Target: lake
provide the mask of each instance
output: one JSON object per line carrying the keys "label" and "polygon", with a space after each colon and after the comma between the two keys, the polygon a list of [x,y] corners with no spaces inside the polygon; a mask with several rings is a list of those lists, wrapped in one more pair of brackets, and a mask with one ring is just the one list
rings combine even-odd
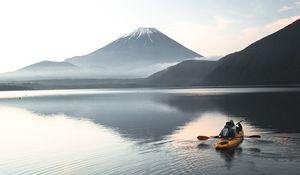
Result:
{"label": "lake", "polygon": [[[199,89],[99,89],[75,90],[21,91],[0,92],[0,174],[109,174],[238,174],[297,174],[300,170],[300,88],[201,88]],[[199,135],[213,136],[218,134],[227,120],[239,121],[244,120],[243,124],[246,135],[260,134],[262,139],[246,138],[238,148],[228,151],[216,151],[214,147],[214,140],[199,141],[195,138]]]}

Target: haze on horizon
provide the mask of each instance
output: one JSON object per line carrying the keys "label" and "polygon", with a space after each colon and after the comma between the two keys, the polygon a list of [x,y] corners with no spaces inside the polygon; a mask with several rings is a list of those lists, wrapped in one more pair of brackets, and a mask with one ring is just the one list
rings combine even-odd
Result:
{"label": "haze on horizon", "polygon": [[265,36],[274,32],[300,18],[300,0],[277,1],[265,0],[242,1],[234,0],[229,3],[225,0],[213,1],[205,0],[201,1],[193,0],[182,1],[176,0],[166,0],[162,1],[154,0],[113,0],[109,1],[91,0],[80,1],[56,0],[43,1],[33,0],[23,1],[19,0],[5,1],[0,0],[0,19],[1,23],[0,34],[0,57],[1,61],[0,68],[0,73],[15,70],[33,63],[44,60],[59,61],[78,55],[85,55],[98,49],[139,27],[154,27],[190,49],[204,56],[222,56],[242,49],[253,42]]}

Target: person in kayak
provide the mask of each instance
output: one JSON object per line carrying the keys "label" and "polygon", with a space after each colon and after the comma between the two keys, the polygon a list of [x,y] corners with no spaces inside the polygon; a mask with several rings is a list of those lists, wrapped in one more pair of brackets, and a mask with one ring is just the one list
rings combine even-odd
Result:
{"label": "person in kayak", "polygon": [[219,137],[229,139],[233,139],[235,136],[236,132],[235,128],[232,127],[236,126],[231,124],[233,123],[229,121],[228,123],[227,121],[224,127],[221,132],[220,131]]}
{"label": "person in kayak", "polygon": [[242,132],[243,128],[241,124],[241,121],[237,123],[236,129],[236,133],[239,134],[240,132],[241,130]]}
{"label": "person in kayak", "polygon": [[240,123],[240,122],[237,123],[237,127],[234,123],[233,120],[231,120],[227,122],[226,123],[224,127],[221,132],[220,131],[219,137],[229,139],[233,139],[237,133],[238,134],[243,129],[241,124]]}

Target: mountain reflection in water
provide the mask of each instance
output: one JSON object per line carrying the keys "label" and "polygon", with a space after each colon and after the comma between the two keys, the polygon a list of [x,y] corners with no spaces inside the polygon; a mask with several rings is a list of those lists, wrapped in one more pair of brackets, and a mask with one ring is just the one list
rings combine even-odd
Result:
{"label": "mountain reflection in water", "polygon": [[[17,96],[0,92],[0,129],[1,133],[0,152],[2,156],[0,160],[0,174],[111,174],[241,174],[281,174],[287,172],[291,174],[299,171],[300,143],[299,127],[298,127],[300,111],[298,107],[300,100],[300,93],[297,89],[284,91],[263,91],[247,89],[231,89],[221,90],[210,89],[190,90],[156,90],[124,90],[85,90],[17,92]],[[210,140],[201,142],[196,139],[197,135],[215,135],[219,133],[225,122],[230,119],[237,121],[244,119],[243,125],[246,135],[258,134],[262,135],[262,139],[245,139],[238,149],[226,151],[216,151],[213,145],[215,140]]]}
{"label": "mountain reflection in water", "polygon": [[[29,96],[25,97],[20,100],[12,99],[1,99],[0,104],[13,106],[23,108],[43,116],[62,114],[71,117],[88,119],[100,124],[117,130],[124,136],[135,139],[154,140],[159,140],[163,137],[170,134],[177,128],[207,113],[218,113],[228,118],[236,117],[240,119],[245,119],[254,126],[278,132],[300,132],[300,127],[298,127],[300,111],[298,104],[300,104],[300,94],[298,91],[294,92],[248,93],[227,93],[219,95],[213,95],[182,93],[157,93],[152,91],[145,93],[116,93],[94,94],[81,94],[42,96]],[[219,123],[218,128],[224,125]],[[217,122],[221,120],[214,120]]]}

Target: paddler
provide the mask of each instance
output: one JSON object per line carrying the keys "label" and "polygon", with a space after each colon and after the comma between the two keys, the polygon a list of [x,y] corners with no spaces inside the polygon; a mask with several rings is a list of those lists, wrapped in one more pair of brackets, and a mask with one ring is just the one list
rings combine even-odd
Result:
{"label": "paddler", "polygon": [[238,133],[242,130],[242,126],[239,121],[237,124],[238,126],[235,125],[233,121],[234,120],[231,120],[227,122],[226,123],[224,127],[221,132],[220,131],[219,137],[229,139],[233,139],[237,133]]}

